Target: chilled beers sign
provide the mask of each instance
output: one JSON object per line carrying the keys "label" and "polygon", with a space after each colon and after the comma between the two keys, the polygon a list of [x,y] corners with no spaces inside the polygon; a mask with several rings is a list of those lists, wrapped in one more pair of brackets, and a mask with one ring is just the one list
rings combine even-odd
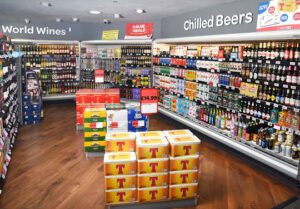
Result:
{"label": "chilled beers sign", "polygon": [[229,16],[221,15],[216,15],[209,17],[211,18],[205,19],[200,17],[198,18],[193,18],[189,19],[184,22],[184,30],[187,31],[192,30],[196,30],[210,28],[233,25],[246,24],[252,23],[253,19],[253,13],[249,12],[247,13],[243,13],[235,15]]}
{"label": "chilled beers sign", "polygon": [[60,29],[47,27],[29,26],[24,26],[18,27],[10,25],[2,25],[2,32],[5,34],[29,34],[34,35],[32,34],[43,35],[64,36],[67,35],[67,32],[71,32],[71,27],[68,27],[68,29]]}

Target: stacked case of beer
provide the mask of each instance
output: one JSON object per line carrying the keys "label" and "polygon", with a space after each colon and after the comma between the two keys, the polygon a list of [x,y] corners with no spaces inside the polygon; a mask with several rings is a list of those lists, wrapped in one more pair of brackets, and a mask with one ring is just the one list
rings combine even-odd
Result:
{"label": "stacked case of beer", "polygon": [[81,89],[76,92],[76,125],[83,125],[84,123],[84,115],[83,115],[86,108],[95,108],[100,107],[98,106],[102,104],[113,103],[120,103],[120,94],[119,89]]}
{"label": "stacked case of beer", "polygon": [[105,151],[105,139],[107,122],[106,121],[106,111],[105,106],[106,105],[102,104],[97,106],[99,107],[97,108],[86,108],[84,112],[84,147],[86,152],[92,152]]}
{"label": "stacked case of beer", "polygon": [[200,145],[201,141],[188,130],[175,130],[171,131],[163,131],[168,140],[170,144],[170,163],[169,186],[169,199],[182,199],[196,197],[198,194],[198,185],[199,155]]}
{"label": "stacked case of beer", "polygon": [[126,108],[124,104],[108,104],[106,105],[107,115],[107,131],[108,133],[115,132],[127,132],[128,130],[128,113]]}
{"label": "stacked case of beer", "polygon": [[140,132],[136,133],[137,137],[136,141],[137,165],[137,187],[138,185],[137,194],[137,201],[140,202],[165,200],[168,199],[168,182],[169,160],[169,144],[162,132]]}
{"label": "stacked case of beer", "polygon": [[133,152],[106,152],[104,158],[104,164],[105,186],[105,200],[106,204],[132,203],[136,201],[136,154]]}
{"label": "stacked case of beer", "polygon": [[145,115],[141,114],[140,109],[140,104],[128,104],[130,105],[126,105],[126,107],[128,111],[128,131],[131,132],[143,132],[148,131],[149,121],[149,119],[147,115]]}

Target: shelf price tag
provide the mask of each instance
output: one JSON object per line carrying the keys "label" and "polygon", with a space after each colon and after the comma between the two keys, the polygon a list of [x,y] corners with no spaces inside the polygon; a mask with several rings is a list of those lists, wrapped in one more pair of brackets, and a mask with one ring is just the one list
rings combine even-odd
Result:
{"label": "shelf price tag", "polygon": [[283,111],[284,110],[287,110],[288,109],[287,106],[282,106]]}
{"label": "shelf price tag", "polygon": [[282,63],[280,61],[276,61],[275,64],[280,65]]}
{"label": "shelf price tag", "polygon": [[158,93],[158,89],[154,88],[148,88],[146,89],[141,89],[140,96],[140,103],[141,113],[144,114],[156,114],[158,111],[158,98],[159,94]]}
{"label": "shelf price tag", "polygon": [[94,72],[95,79],[95,83],[103,83],[104,81],[104,70],[102,69],[95,69]]}
{"label": "shelf price tag", "polygon": [[295,64],[295,62],[290,62],[290,65],[294,66]]}
{"label": "shelf price tag", "polygon": [[270,64],[270,60],[266,60],[266,64]]}
{"label": "shelf price tag", "polygon": [[274,129],[279,130],[280,130],[280,126],[274,125]]}

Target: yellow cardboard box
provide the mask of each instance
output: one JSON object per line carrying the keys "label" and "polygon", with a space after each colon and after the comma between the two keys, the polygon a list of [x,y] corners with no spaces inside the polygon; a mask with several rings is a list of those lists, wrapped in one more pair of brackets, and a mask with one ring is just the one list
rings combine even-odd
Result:
{"label": "yellow cardboard box", "polygon": [[198,195],[198,183],[195,183],[191,184],[183,184],[173,185],[169,187],[169,195],[170,199],[185,199],[195,197]]}
{"label": "yellow cardboard box", "polygon": [[137,196],[136,192],[136,188],[133,188],[129,189],[125,189],[107,190],[105,192],[105,203],[108,204],[113,204],[128,203],[132,203],[136,201],[136,196]]}
{"label": "yellow cardboard box", "polygon": [[137,167],[138,165],[138,172],[139,174],[150,173],[155,173],[168,172],[169,170],[169,158],[155,158],[151,159],[148,159],[138,160]]}
{"label": "yellow cardboard box", "polygon": [[297,5],[296,0],[281,0],[277,2],[278,6],[277,4],[278,11],[285,12],[295,12],[297,9]]}
{"label": "yellow cardboard box", "polygon": [[137,183],[137,179],[136,175],[119,175],[117,176],[105,176],[105,190],[119,189],[130,188],[136,188]]}
{"label": "yellow cardboard box", "polygon": [[170,171],[190,170],[198,170],[199,166],[199,155],[193,155],[189,156],[173,157],[170,157]]}
{"label": "yellow cardboard box", "polygon": [[130,132],[123,132],[119,133],[107,133],[106,136],[105,141],[106,139],[106,152],[134,152],[135,150],[135,134]]}
{"label": "yellow cardboard box", "polygon": [[116,175],[127,175],[136,174],[136,156],[134,152],[108,152],[110,153],[105,153],[104,158],[104,174],[105,176]]}
{"label": "yellow cardboard box", "polygon": [[155,187],[139,188],[137,192],[138,194],[138,202],[141,202],[156,201],[168,199],[168,187],[166,186],[164,187]]}
{"label": "yellow cardboard box", "polygon": [[84,118],[106,118],[106,109],[104,108],[86,108],[84,112]]}
{"label": "yellow cardboard box", "polygon": [[198,183],[198,170],[186,170],[184,171],[171,171],[170,173],[169,180],[169,184],[172,185],[181,184]]}
{"label": "yellow cardboard box", "polygon": [[168,137],[168,140],[170,144],[170,155],[173,157],[183,156],[192,155],[199,155],[200,149],[200,145],[201,141],[196,136],[190,135],[192,136],[184,136]]}
{"label": "yellow cardboard box", "polygon": [[164,137],[164,135],[162,131],[150,131],[146,132],[137,132],[136,134],[137,138],[143,139],[156,138],[160,138]]}
{"label": "yellow cardboard box", "polygon": [[157,138],[145,139],[137,138],[136,143],[136,148],[137,158],[140,159],[160,158],[165,158],[169,156],[169,144],[165,137],[159,137],[161,138]]}
{"label": "yellow cardboard box", "polygon": [[163,186],[168,186],[168,182],[169,176],[168,172],[164,172],[166,173],[156,173],[138,174],[137,177],[137,184],[138,188],[152,187]]}

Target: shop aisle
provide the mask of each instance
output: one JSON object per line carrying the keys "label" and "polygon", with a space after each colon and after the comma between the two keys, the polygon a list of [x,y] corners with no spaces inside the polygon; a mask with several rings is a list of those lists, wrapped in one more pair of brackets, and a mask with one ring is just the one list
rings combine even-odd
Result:
{"label": "shop aisle", "polygon": [[[83,150],[83,139],[82,133],[76,133],[75,126],[75,104],[46,104],[45,109],[46,119],[39,125],[21,127],[16,143],[9,169],[9,173],[5,183],[4,191],[0,198],[0,209],[7,209],[104,209],[103,164],[103,160],[98,158],[86,159]],[[201,151],[203,155],[201,162],[200,189],[200,204],[196,209],[212,209],[216,208],[229,209],[244,208],[259,209],[270,208],[297,194],[297,190],[281,183],[275,178],[249,165],[238,157],[224,151],[212,144],[203,141]],[[150,118],[150,130],[161,130],[182,128],[170,119],[157,115]]]}

